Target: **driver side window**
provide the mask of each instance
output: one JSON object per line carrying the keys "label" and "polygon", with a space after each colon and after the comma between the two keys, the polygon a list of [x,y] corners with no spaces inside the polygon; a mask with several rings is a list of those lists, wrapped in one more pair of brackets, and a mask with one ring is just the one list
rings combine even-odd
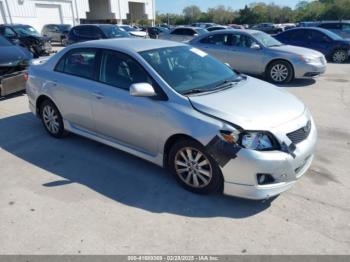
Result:
{"label": "driver side window", "polygon": [[130,57],[121,53],[110,51],[104,51],[102,55],[100,73],[99,81],[106,84],[122,89],[129,90],[130,86],[135,83],[148,83],[154,85],[151,79],[144,69],[133,59]]}

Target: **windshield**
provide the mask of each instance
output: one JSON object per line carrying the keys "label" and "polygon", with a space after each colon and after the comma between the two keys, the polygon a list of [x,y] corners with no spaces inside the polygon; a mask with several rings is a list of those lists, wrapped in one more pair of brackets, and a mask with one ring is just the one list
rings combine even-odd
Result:
{"label": "windshield", "polygon": [[128,32],[135,31],[139,31],[134,28],[129,26],[120,26],[120,28],[121,28]]}
{"label": "windshield", "polygon": [[29,26],[14,26],[13,28],[18,34],[26,36],[30,35],[31,36],[40,36],[40,35],[33,27]]}
{"label": "windshield", "polygon": [[7,46],[11,46],[12,44],[4,38],[1,36],[0,37],[0,46],[2,47]]}
{"label": "windshield", "polygon": [[199,28],[198,29],[197,27],[196,32],[199,34],[204,34],[209,32],[205,29]]}
{"label": "windshield", "polygon": [[71,25],[65,24],[61,25],[59,25],[60,30],[63,31],[69,31],[71,29]]}
{"label": "windshield", "polygon": [[266,47],[280,46],[283,44],[277,40],[269,35],[263,32],[255,32],[257,33],[253,33],[252,36]]}
{"label": "windshield", "polygon": [[217,85],[227,80],[233,80],[237,78],[237,76],[229,67],[198,49],[188,46],[177,46],[140,52],[140,54],[158,73],[172,88],[178,92],[183,94],[191,90],[203,91],[208,91],[216,89]]}
{"label": "windshield", "polygon": [[100,26],[100,27],[105,34],[106,34],[108,38],[114,38],[129,37],[129,34],[123,30],[122,30],[116,26]]}
{"label": "windshield", "polygon": [[343,38],[337,34],[331,31],[327,30],[325,30],[321,29],[324,34],[325,34],[333,40],[343,40]]}

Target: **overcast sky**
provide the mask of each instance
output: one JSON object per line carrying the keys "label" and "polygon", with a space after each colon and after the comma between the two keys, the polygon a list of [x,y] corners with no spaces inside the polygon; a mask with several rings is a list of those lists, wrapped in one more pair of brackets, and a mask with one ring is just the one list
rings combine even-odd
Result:
{"label": "overcast sky", "polygon": [[299,1],[300,0],[288,0],[278,1],[250,0],[156,0],[156,10],[161,13],[182,13],[183,8],[189,5],[198,5],[202,11],[206,11],[210,7],[214,7],[218,5],[223,5],[231,7],[235,9],[239,9],[243,7],[247,4],[257,2],[264,2],[269,3],[273,2],[276,4],[286,5],[294,8]]}

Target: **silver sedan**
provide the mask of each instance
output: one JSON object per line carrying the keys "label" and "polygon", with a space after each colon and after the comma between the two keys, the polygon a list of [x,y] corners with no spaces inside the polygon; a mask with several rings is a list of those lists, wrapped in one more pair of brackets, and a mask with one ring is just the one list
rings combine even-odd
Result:
{"label": "silver sedan", "polygon": [[286,83],[291,81],[295,78],[313,77],[322,74],[326,71],[327,63],[324,55],[319,52],[310,49],[293,46],[284,45],[269,35],[263,32],[252,30],[219,30],[198,37],[189,42],[190,44],[201,49],[225,63],[229,63],[234,69],[244,73],[256,75],[263,75],[269,80],[275,83]]}
{"label": "silver sedan", "polygon": [[46,131],[54,137],[59,138],[70,132],[98,141],[129,153],[169,169],[179,183],[188,190],[199,193],[223,192],[229,195],[252,199],[264,199],[277,195],[293,186],[298,179],[305,174],[312,162],[316,140],[316,126],[308,110],[302,102],[284,90],[262,81],[236,73],[224,64],[202,51],[188,45],[169,41],[124,38],[118,39],[93,41],[72,45],[58,53],[45,62],[33,64],[30,68],[27,91],[31,111],[40,118]]}

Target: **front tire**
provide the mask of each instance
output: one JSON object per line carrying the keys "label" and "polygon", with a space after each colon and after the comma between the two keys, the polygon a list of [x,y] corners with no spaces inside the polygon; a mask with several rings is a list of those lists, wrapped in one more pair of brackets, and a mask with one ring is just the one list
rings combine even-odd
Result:
{"label": "front tire", "polygon": [[41,115],[41,119],[46,131],[52,136],[56,138],[60,138],[64,136],[65,134],[64,126],[62,117],[59,111],[53,102],[49,100],[45,100],[41,105],[40,110]]}
{"label": "front tire", "polygon": [[332,57],[332,61],[336,63],[344,63],[349,57],[348,52],[345,50],[337,50],[333,53]]}
{"label": "front tire", "polygon": [[183,140],[175,144],[171,149],[169,153],[169,157],[168,166],[179,184],[187,190],[195,193],[206,194],[218,192],[222,191],[223,183],[223,177],[220,169],[216,161],[208,154],[206,152],[205,148],[199,143],[193,140],[187,139],[189,140]]}
{"label": "front tire", "polygon": [[272,82],[278,84],[282,84],[291,82],[293,80],[294,76],[293,68],[292,67],[288,62],[280,60],[281,61],[275,61],[270,64],[267,69],[267,78]]}

